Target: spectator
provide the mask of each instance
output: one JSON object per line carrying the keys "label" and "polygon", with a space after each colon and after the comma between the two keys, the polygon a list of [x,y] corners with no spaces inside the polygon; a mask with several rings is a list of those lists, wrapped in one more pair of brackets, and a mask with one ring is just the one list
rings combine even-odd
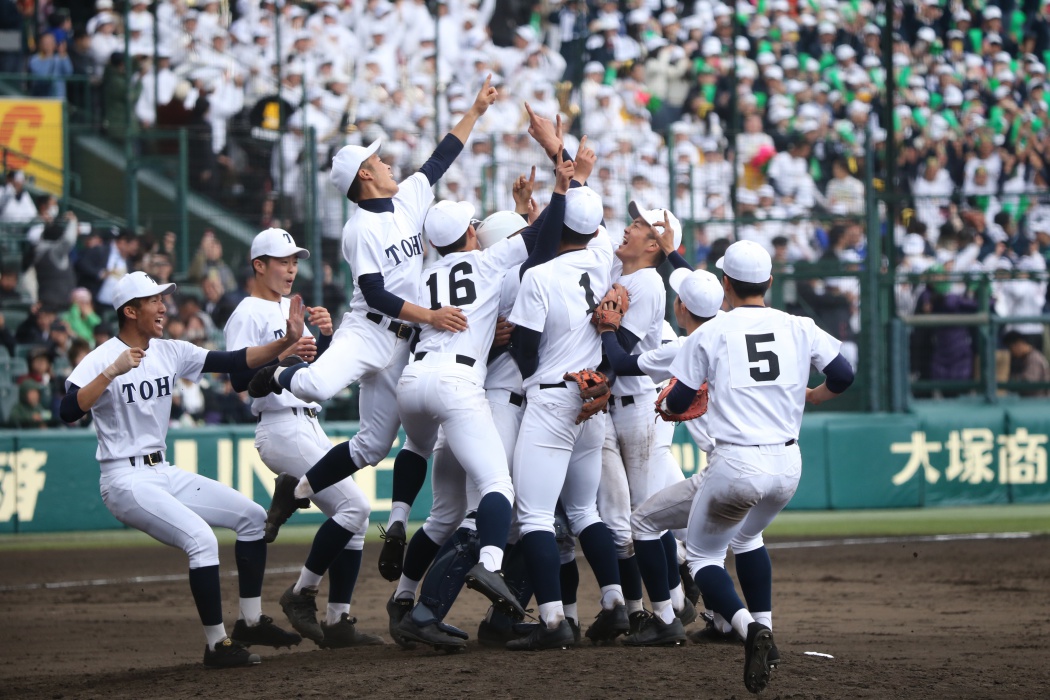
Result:
{"label": "spectator", "polygon": [[34,382],[38,385],[40,405],[50,408],[52,396],[51,390],[53,366],[52,356],[47,346],[36,346],[31,349],[27,356],[28,372],[15,380],[18,385],[28,381]]}
{"label": "spectator", "polygon": [[851,176],[845,159],[839,158],[832,163],[832,178],[827,185],[826,196],[828,206],[833,210],[837,209],[849,215],[859,215],[865,212],[865,194],[863,184],[856,178]]}
{"label": "spectator", "polygon": [[[78,366],[91,349],[89,342],[79,338],[75,338],[71,344],[67,356],[69,364],[69,370],[63,377],[56,377],[56,383],[60,388],[64,388],[65,380],[68,376],[70,372]],[[76,423],[67,425],[78,427],[87,427],[91,422],[91,412],[89,411]],[[53,401],[60,404],[61,391],[55,393]],[[53,415],[59,415],[59,411],[53,407],[52,411]]]}
{"label": "spectator", "polygon": [[210,317],[215,328],[222,329],[236,306],[236,302],[232,302],[231,295],[226,293],[217,273],[213,271],[205,277],[202,283],[202,291],[203,295],[202,312]]}
{"label": "spectator", "polygon": [[62,319],[57,319],[50,325],[47,347],[48,352],[52,357],[59,356],[66,356],[70,348],[73,338],[68,326]]}
{"label": "spectator", "polygon": [[68,326],[71,332],[76,338],[84,340],[89,343],[90,348],[95,328],[101,321],[93,306],[91,293],[86,288],[78,287],[70,295],[71,307],[60,317]]}
{"label": "spectator", "polygon": [[19,286],[20,279],[18,266],[5,265],[0,271],[0,306],[15,305],[31,301],[28,296]]}
{"label": "spectator", "polygon": [[203,285],[204,279],[211,275],[217,275],[219,282],[224,290],[237,289],[236,279],[232,270],[223,259],[223,246],[213,231],[205,230],[199,248],[190,265],[189,276],[194,283]]}
{"label": "spectator", "polygon": [[37,214],[37,207],[31,195],[25,187],[26,179],[25,173],[21,170],[8,171],[7,178],[7,183],[0,195],[0,222],[9,223],[24,223],[33,220]]}
{"label": "spectator", "polygon": [[68,54],[67,42],[56,43],[55,33],[45,33],[38,38],[38,52],[28,61],[28,68],[30,75],[48,80],[30,80],[30,95],[37,97],[49,97],[65,99],[66,95],[66,88],[65,77],[73,74],[73,66]]}
{"label": "spectator", "polygon": [[8,422],[12,427],[20,429],[42,429],[48,427],[52,416],[51,411],[46,408],[42,399],[43,387],[38,383],[32,380],[22,381],[19,387],[19,401],[12,409]]}
{"label": "spectator", "polygon": [[[1034,347],[1025,336],[1016,331],[1008,331],[1003,338],[1003,344],[1009,351],[1011,357],[1009,381],[1016,382],[1035,383],[1050,382],[1050,366],[1045,355]],[[1046,389],[1018,390],[1020,396],[1033,397],[1045,397],[1050,396],[1050,392]]]}
{"label": "spectator", "polygon": [[103,322],[95,326],[92,335],[92,339],[94,347],[97,347],[115,336],[115,330],[111,324]]}
{"label": "spectator", "polygon": [[39,217],[41,221],[27,232],[27,253],[36,289],[36,299],[45,305],[57,308],[69,303],[70,295],[76,284],[76,274],[70,255],[77,242],[78,222],[74,212],[67,212],[62,219],[57,219],[57,202],[50,196],[43,200]]}
{"label": "spectator", "polygon": [[14,356],[16,347],[16,343],[15,338],[6,324],[6,320],[1,312],[0,314],[0,346],[6,348],[7,354],[9,356]]}
{"label": "spectator", "polygon": [[133,259],[139,254],[139,240],[133,231],[114,228],[109,231],[112,238],[108,245],[93,246],[83,250],[76,263],[79,285],[88,289],[100,307],[109,307],[112,303],[112,297],[117,281],[130,271]]}
{"label": "spectator", "polygon": [[[929,355],[926,376],[934,380],[970,380],[973,376],[974,351],[972,334],[970,326],[949,326],[935,328],[931,334],[931,347]],[[920,295],[917,305],[918,314],[963,314],[976,312],[978,307],[972,296],[951,292],[951,282],[943,276],[935,276]],[[929,269],[931,273],[942,273],[951,269],[950,265],[935,265]]]}
{"label": "spectator", "polygon": [[17,343],[25,345],[40,345],[45,344],[49,341],[50,327],[57,317],[57,311],[52,307],[45,307],[38,302],[30,308],[30,313],[15,331],[15,338]]}

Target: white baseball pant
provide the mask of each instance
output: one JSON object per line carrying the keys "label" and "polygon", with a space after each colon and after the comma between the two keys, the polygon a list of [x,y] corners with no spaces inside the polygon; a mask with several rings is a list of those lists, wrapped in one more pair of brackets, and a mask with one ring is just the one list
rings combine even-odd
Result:
{"label": "white baseball pant", "polygon": [[[284,472],[300,478],[331,449],[332,443],[315,418],[310,418],[301,410],[282,409],[262,412],[256,431],[255,446],[263,462],[275,475]],[[332,486],[312,495],[311,499],[325,515],[354,535],[345,548],[362,551],[370,512],[370,504],[367,497],[352,478],[348,477]]]}
{"label": "white baseball pant", "polygon": [[687,557],[691,575],[695,576],[700,569],[710,565],[723,566],[728,547],[738,555],[763,547],[762,532],[788,503],[796,491],[801,473],[801,457],[798,445],[739,446],[721,443],[712,451],[709,465],[696,493],[689,516],[687,536]]}
{"label": "white baseball pant", "polygon": [[657,540],[668,530],[685,530],[688,523],[689,512],[705,471],[670,485],[652,495],[632,512],[631,519],[632,537],[637,540]]}
{"label": "white baseball pant", "polygon": [[521,534],[542,530],[554,533],[554,512],[560,498],[573,535],[578,536],[586,528],[601,521],[597,506],[597,494],[602,471],[601,451],[605,433],[606,414],[600,413],[579,425],[574,424],[583,403],[577,388],[573,387],[546,389],[534,387],[528,391],[526,407],[515,449],[513,464],[513,479],[517,494],[517,511]]}
{"label": "white baseball pant", "polygon": [[601,519],[609,529],[616,547],[618,559],[625,559],[634,555],[630,521],[631,507],[631,497],[629,484],[616,433],[615,421],[607,417],[601,456],[602,466],[601,477],[597,495],[597,506]]}
{"label": "white baseball pant", "polygon": [[262,539],[266,513],[263,508],[234,489],[211,479],[179,469],[165,461],[153,466],[144,465],[139,457],[134,467],[125,459],[103,462],[100,480],[100,492],[105,505],[118,521],[143,532],[165,544],[182,549],[189,557],[189,569],[219,565],[218,543],[212,527],[221,527],[233,530],[240,541],[254,541]]}

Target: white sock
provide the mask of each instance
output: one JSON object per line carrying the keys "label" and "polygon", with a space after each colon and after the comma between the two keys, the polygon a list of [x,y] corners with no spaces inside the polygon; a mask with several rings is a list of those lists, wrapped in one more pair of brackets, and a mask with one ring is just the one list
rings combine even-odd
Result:
{"label": "white sock", "polygon": [[747,639],[747,630],[750,623],[755,621],[750,612],[746,608],[742,608],[735,613],[731,622],[733,629],[735,629],[742,639]]}
{"label": "white sock", "polygon": [[300,576],[293,588],[293,593],[300,594],[304,588],[318,589],[323,575],[314,573],[304,566],[301,570]]}
{"label": "white sock", "polygon": [[297,498],[310,498],[315,494],[306,476],[303,476],[294,490],[294,496]]}
{"label": "white sock", "polygon": [[656,602],[652,602],[654,614],[666,624],[670,624],[674,619],[675,615],[670,598],[669,600]]}
{"label": "white sock", "polygon": [[387,529],[388,529],[396,522],[407,523],[408,517],[412,507],[408,504],[403,502],[393,502],[391,508],[390,515],[388,520]]}
{"label": "white sock", "polygon": [[579,624],[578,605],[577,603],[563,605],[564,616],[569,619],[570,619],[578,625]]}
{"label": "white sock", "polygon": [[491,572],[495,572],[501,570],[504,553],[502,549],[496,546],[489,545],[481,548],[479,555],[479,559],[485,569]]}
{"label": "white sock", "polygon": [[326,624],[330,626],[336,624],[341,621],[342,614],[349,614],[350,608],[351,607],[349,603],[333,603],[329,602],[327,606],[326,619]]}
{"label": "white sock", "polygon": [[416,591],[418,587],[419,581],[410,579],[402,573],[395,594],[395,600],[407,598],[410,599],[414,599]]}
{"label": "white sock", "polygon": [[679,566],[686,563],[687,559],[687,553],[686,546],[683,539],[679,538],[680,539],[676,539],[677,545],[677,557]]}
{"label": "white sock", "polygon": [[261,597],[255,597],[251,598],[239,598],[239,619],[243,619],[250,627],[258,624],[262,613],[261,606]]}
{"label": "white sock", "polygon": [[724,634],[732,631],[733,627],[729,622],[724,619],[724,617],[717,613],[713,613],[713,611],[706,611],[713,614],[713,620],[717,629]]}
{"label": "white sock", "polygon": [[215,645],[226,639],[227,635],[223,624],[217,624],[219,625],[208,626],[204,626],[204,630],[208,648],[214,651]]}
{"label": "white sock", "polygon": [[628,614],[629,615],[643,610],[643,600],[626,600],[626,606]]}
{"label": "white sock", "polygon": [[601,602],[602,609],[611,610],[617,605],[624,604],[625,602],[622,591],[622,587],[617,584],[606,586],[601,588],[602,597]]}
{"label": "white sock", "polygon": [[561,601],[555,601],[546,603],[539,604],[539,614],[540,618],[550,630],[556,628],[565,617],[565,613],[563,605]]}
{"label": "white sock", "polygon": [[675,588],[671,589],[670,596],[671,604],[676,611],[679,611],[683,609],[685,605],[685,598],[683,586],[680,582]]}
{"label": "white sock", "polygon": [[771,622],[772,615],[771,610],[767,612],[759,612],[753,613],[753,616],[756,621],[772,630],[772,620]]}

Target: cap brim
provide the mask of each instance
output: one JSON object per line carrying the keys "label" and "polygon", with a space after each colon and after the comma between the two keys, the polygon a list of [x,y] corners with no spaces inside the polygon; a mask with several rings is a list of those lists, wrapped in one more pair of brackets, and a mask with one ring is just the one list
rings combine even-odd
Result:
{"label": "cap brim", "polygon": [[642,213],[643,211],[636,201],[633,200],[629,202],[628,209],[628,213],[632,220],[636,218],[641,218],[645,219]]}
{"label": "cap brim", "polygon": [[677,268],[670,275],[668,281],[671,288],[676,294],[678,293],[684,280],[693,272],[687,268]]}
{"label": "cap brim", "polygon": [[715,266],[719,269],[723,269],[724,261],[725,261],[725,257],[723,255],[723,257],[716,261]]}

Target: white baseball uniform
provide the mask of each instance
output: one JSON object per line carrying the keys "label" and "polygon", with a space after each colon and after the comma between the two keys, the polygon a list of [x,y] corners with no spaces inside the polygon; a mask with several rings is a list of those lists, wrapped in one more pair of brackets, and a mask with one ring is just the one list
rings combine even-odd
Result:
{"label": "white baseball uniform", "polygon": [[707,380],[710,401],[707,415],[709,432],[716,444],[690,511],[686,550],[692,576],[706,566],[724,566],[725,553],[731,545],[737,555],[763,547],[762,532],[794,495],[801,473],[801,457],[797,444],[811,364],[823,369],[839,354],[840,342],[816,326],[812,319],[797,317],[766,307],[739,307],[704,324],[686,339],[670,370],[686,386],[697,388]]}
{"label": "white baseball uniform", "polygon": [[601,340],[589,320],[601,297],[610,286],[610,270],[614,255],[608,234],[601,228],[585,249],[568,252],[525,272],[509,322],[540,333],[538,369],[522,383],[528,399],[515,450],[512,473],[518,500],[517,512],[522,536],[534,531],[554,532],[554,510],[560,498],[574,536],[591,525],[601,522],[596,505],[598,485],[601,475],[601,448],[604,437],[606,416],[601,412],[579,425],[574,424],[583,403],[577,386],[562,379],[565,373],[596,368],[601,360]]}
{"label": "white baseball uniform", "polygon": [[[420,303],[431,308],[451,305],[459,308],[467,318],[468,329],[458,333],[423,327],[415,352],[415,360],[404,370],[397,389],[398,408],[408,441],[422,449],[417,454],[428,455],[434,450],[439,427],[443,429],[446,446],[473,483],[481,497],[493,491],[503,494],[512,504],[514,495],[507,461],[502,451],[492,449],[501,439],[493,419],[484,387],[488,357],[499,311],[504,277],[509,269],[523,262],[528,255],[523,238],[516,236],[504,240],[484,250],[462,251],[446,255],[428,269]],[[435,540],[437,526],[436,518],[426,533]],[[451,525],[444,539],[459,525],[463,513]],[[465,487],[460,483],[452,488],[465,495]],[[439,502],[439,512],[445,507]]]}
{"label": "white baseball uniform", "polygon": [[[252,412],[257,418],[255,446],[263,462],[274,474],[287,473],[300,478],[331,449],[332,443],[319,424],[316,414],[321,408],[317,403],[304,401],[289,391],[253,399]],[[227,322],[224,330],[226,349],[231,350],[265,344],[284,335],[290,304],[289,298],[282,298],[277,302],[248,296],[240,302]],[[349,476],[330,488],[310,496],[320,510],[346,530],[355,533],[346,549],[362,550],[370,511],[369,499]],[[310,336],[310,330],[304,329],[304,336]],[[330,347],[322,356],[331,351]]]}
{"label": "white baseball uniform", "polygon": [[[309,367],[297,372],[291,379],[291,392],[306,401],[324,401],[355,381],[360,381],[360,429],[349,443],[350,456],[358,467],[376,464],[387,456],[399,428],[396,398],[396,385],[409,359],[410,327],[369,308],[358,284],[351,299],[351,309],[344,316],[328,350]],[[393,198],[393,211],[372,212],[360,206],[343,228],[343,253],[356,280],[367,274],[382,274],[385,290],[411,303],[419,298],[424,249],[421,231],[425,214],[433,198],[432,188],[425,174],[417,172],[399,184],[399,191]]]}
{"label": "white baseball uniform", "polygon": [[[208,352],[185,341],[153,339],[139,365],[111,382],[91,409],[98,438],[97,458],[101,467],[100,490],[105,506],[121,522],[144,532],[163,543],[186,551],[191,569],[219,565],[218,542],[210,526],[234,529],[240,541],[262,540],[266,510],[237,491],[214,480],[176,468],[165,459],[166,437],[171,413],[172,389],[177,378],[198,381]],[[67,391],[72,384],[82,388],[92,382],[129,347],[115,336],[90,352],[65,381]]]}

